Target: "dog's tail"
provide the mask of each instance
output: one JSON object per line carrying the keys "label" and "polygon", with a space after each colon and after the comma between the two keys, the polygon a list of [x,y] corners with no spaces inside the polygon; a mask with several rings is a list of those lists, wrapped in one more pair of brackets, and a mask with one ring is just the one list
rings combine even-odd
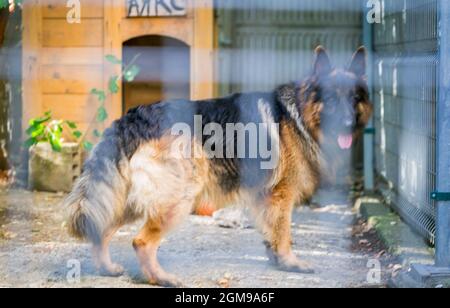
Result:
{"label": "dog's tail", "polygon": [[84,166],[83,173],[77,181],[72,191],[65,201],[65,206],[68,213],[68,222],[67,222],[69,233],[76,238],[87,240],[95,244],[99,244],[108,228],[114,227],[114,222],[120,219],[123,212],[123,206],[126,202],[127,179],[126,178],[128,162],[121,148],[120,138],[117,127],[113,127],[105,131],[103,139],[95,148]]}
{"label": "dog's tail", "polygon": [[100,211],[94,207],[92,202],[86,198],[84,192],[89,182],[86,176],[78,181],[75,188],[68,197],[65,202],[69,213],[68,226],[69,233],[74,237],[88,240],[93,243],[100,243],[102,238],[102,233],[106,228],[108,219],[106,211]]}

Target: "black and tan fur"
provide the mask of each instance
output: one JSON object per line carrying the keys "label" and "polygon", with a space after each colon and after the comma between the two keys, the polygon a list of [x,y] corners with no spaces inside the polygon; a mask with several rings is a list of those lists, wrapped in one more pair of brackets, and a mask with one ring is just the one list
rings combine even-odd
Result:
{"label": "black and tan fur", "polygon": [[[142,269],[150,283],[168,286],[181,286],[177,278],[165,272],[160,266],[157,259],[157,251],[163,237],[191,213],[196,202],[200,200],[207,200],[219,207],[239,202],[249,207],[265,240],[269,256],[284,270],[306,273],[313,273],[310,266],[296,257],[291,248],[291,215],[294,205],[310,198],[317,189],[322,175],[327,168],[327,157],[324,149],[338,149],[336,139],[340,132],[358,135],[369,119],[372,107],[369,103],[365,78],[365,51],[362,47],[356,52],[348,70],[344,71],[333,69],[323,48],[316,49],[316,58],[313,73],[301,83],[285,85],[270,93],[235,94],[224,98],[194,102],[179,100],[169,101],[141,107],[132,110],[105,132],[103,139],[94,150],[84,167],[84,171],[66,202],[70,212],[69,228],[72,235],[92,241],[96,265],[108,274],[117,275],[122,273],[123,268],[111,262],[108,245],[115,232],[122,226],[144,217],[146,222],[133,242]],[[218,158],[210,159],[205,155],[189,159],[176,158],[172,154],[173,144],[186,141],[183,136],[172,136],[169,132],[172,126],[180,121],[193,127],[193,115],[203,115],[203,125],[213,122],[224,126],[228,123],[279,123],[279,134],[269,137],[279,142],[279,162],[274,170],[263,170],[258,166],[262,159],[234,159]],[[205,154],[204,139],[193,139],[192,147]]]}

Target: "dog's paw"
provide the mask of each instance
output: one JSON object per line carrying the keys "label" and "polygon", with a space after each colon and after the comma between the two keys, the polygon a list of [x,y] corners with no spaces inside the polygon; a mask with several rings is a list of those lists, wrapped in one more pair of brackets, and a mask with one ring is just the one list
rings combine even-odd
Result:
{"label": "dog's paw", "polygon": [[288,272],[292,272],[306,274],[311,274],[315,273],[315,272],[312,266],[308,263],[300,260],[295,257],[290,257],[285,259],[281,258],[278,259],[278,266],[280,270]]}
{"label": "dog's paw", "polygon": [[118,277],[122,276],[125,272],[125,270],[121,265],[117,264],[113,264],[106,266],[102,266],[100,269],[100,273],[102,276],[113,277]]}
{"label": "dog's paw", "polygon": [[167,288],[184,288],[186,287],[182,281],[175,278],[176,279],[171,279],[167,280],[167,279],[160,281],[159,285],[160,285]]}
{"label": "dog's paw", "polygon": [[149,283],[152,285],[168,288],[185,288],[185,286],[177,276],[164,272],[166,271],[158,270],[149,275],[146,276],[149,277]]}
{"label": "dog's paw", "polygon": [[185,288],[185,285],[176,276],[169,274],[162,274],[164,275],[160,275],[153,278],[149,281],[151,285],[155,285],[168,288]]}

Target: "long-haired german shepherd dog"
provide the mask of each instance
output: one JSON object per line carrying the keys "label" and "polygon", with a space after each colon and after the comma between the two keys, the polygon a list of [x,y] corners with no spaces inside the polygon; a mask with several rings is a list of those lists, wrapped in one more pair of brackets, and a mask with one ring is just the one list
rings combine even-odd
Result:
{"label": "long-haired german shepherd dog", "polygon": [[[312,73],[303,82],[284,85],[269,93],[235,94],[224,98],[201,101],[188,101],[182,100],[166,101],[133,109],[109,128],[85,164],[83,173],[66,202],[70,215],[69,229],[72,235],[92,242],[94,259],[99,269],[111,275],[120,275],[123,271],[122,267],[111,262],[108,245],[115,232],[124,225],[145,217],[145,223],[133,242],[142,270],[150,283],[165,286],[181,286],[176,277],[165,272],[158,263],[157,251],[163,237],[191,213],[196,203],[204,199],[219,207],[238,202],[244,203],[248,207],[265,239],[268,255],[282,270],[309,273],[314,272],[310,266],[296,257],[291,248],[291,213],[295,205],[309,199],[316,191],[322,174],[327,171],[327,158],[323,151],[324,147],[348,151],[369,120],[372,110],[365,78],[366,54],[363,46],[356,52],[347,70],[334,69],[325,50],[317,47]],[[268,127],[265,133],[239,141],[239,130],[231,135],[220,132],[238,123],[245,128],[244,137],[249,135],[251,124]],[[259,149],[262,143],[265,148],[272,148],[272,156],[238,156],[242,146],[252,152],[252,146]],[[200,130],[203,134],[173,134],[173,127]],[[174,155],[173,148],[186,150],[192,155]],[[222,144],[209,140],[208,136],[216,141],[222,137]]]}

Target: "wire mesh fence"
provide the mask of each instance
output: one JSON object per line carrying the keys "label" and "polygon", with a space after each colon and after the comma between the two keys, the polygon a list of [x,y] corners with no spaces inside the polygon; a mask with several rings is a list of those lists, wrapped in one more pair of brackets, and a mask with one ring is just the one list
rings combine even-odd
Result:
{"label": "wire mesh fence", "polygon": [[239,91],[250,91],[271,89],[280,84],[301,79],[310,70],[313,57],[312,51],[319,45],[324,45],[329,51],[336,66],[346,65],[355,49],[362,44],[362,32],[361,27],[362,23],[361,4],[360,0],[342,0],[338,1],[318,0],[307,0],[303,1],[293,0],[248,0],[244,1],[228,0],[216,0],[219,30],[219,41],[220,49],[218,61],[218,79],[221,85],[220,90],[221,94]]}
{"label": "wire mesh fence", "polygon": [[430,199],[430,195],[436,184],[436,116],[438,49],[438,0],[384,0],[382,4],[382,23],[374,25],[374,93],[376,140],[376,170],[379,176],[389,184],[392,200],[391,204],[412,226],[433,244],[435,240],[435,203]]}

